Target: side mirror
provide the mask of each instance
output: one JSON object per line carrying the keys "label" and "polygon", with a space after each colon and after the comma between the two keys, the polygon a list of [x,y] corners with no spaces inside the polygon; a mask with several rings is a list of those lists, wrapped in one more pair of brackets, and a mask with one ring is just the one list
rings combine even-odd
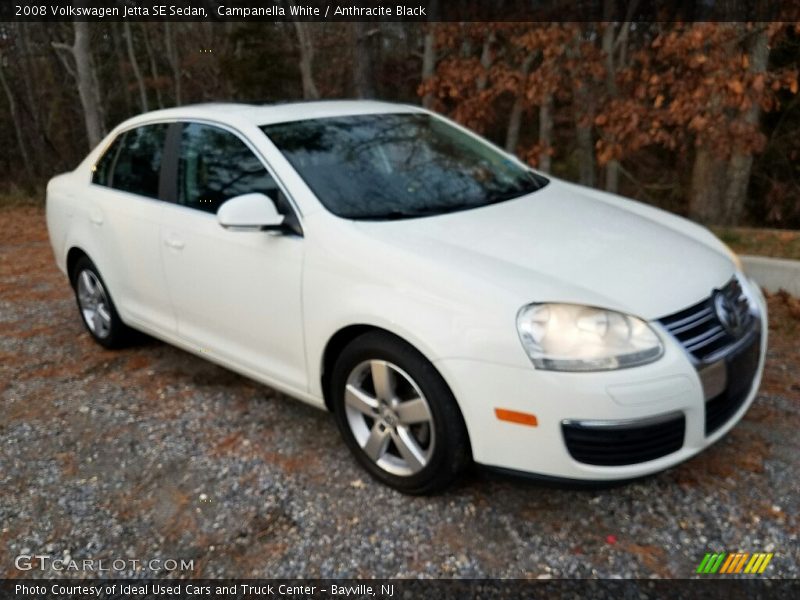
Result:
{"label": "side mirror", "polygon": [[245,230],[278,230],[282,228],[284,223],[284,216],[279,213],[272,199],[262,193],[251,193],[234,197],[223,203],[217,211],[217,221],[226,228]]}

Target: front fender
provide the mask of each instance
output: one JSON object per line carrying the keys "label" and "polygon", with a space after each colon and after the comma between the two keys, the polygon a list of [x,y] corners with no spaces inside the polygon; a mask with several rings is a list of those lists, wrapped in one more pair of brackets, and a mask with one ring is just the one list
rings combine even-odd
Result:
{"label": "front fender", "polygon": [[303,301],[309,392],[321,397],[321,370],[324,353],[329,340],[343,328],[354,325],[365,325],[386,330],[404,339],[432,362],[452,358],[470,359],[528,368],[530,363],[519,340],[516,328],[516,315],[522,303],[513,295],[478,278],[471,279],[436,267],[434,263],[393,247],[369,243],[370,255],[366,257],[358,232],[340,232],[335,243],[314,243],[314,230],[309,230],[303,281]]}

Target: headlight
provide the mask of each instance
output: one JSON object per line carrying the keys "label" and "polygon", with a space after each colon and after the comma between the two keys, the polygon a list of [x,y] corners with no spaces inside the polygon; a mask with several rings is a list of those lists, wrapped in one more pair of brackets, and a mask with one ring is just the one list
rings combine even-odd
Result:
{"label": "headlight", "polygon": [[578,305],[554,304],[533,304],[523,307],[518,314],[517,325],[522,343],[533,363],[537,368],[562,371],[588,371],[609,370],[637,366],[657,360],[663,353],[663,345],[654,331],[641,319],[613,311]]}

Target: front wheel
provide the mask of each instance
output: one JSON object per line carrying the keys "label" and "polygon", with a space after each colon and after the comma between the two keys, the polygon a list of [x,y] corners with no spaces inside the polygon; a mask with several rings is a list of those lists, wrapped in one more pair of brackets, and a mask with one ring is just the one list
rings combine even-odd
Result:
{"label": "front wheel", "polygon": [[431,363],[412,347],[389,333],[371,332],[359,337],[344,349],[335,365],[331,380],[331,393],[336,420],[345,441],[364,468],[380,481],[405,493],[416,494],[432,493],[445,488],[469,462],[471,455],[466,429],[461,414],[449,388]]}

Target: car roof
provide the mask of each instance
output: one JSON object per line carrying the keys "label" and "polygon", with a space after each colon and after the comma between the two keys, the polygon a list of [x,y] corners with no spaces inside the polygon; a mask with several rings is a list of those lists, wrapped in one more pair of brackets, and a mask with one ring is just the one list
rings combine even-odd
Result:
{"label": "car roof", "polygon": [[319,101],[296,102],[277,104],[218,103],[196,104],[148,112],[129,119],[125,124],[131,125],[156,119],[204,119],[216,121],[245,121],[257,126],[278,123],[319,118],[354,115],[423,112],[422,108],[411,105],[367,100],[329,100]]}

